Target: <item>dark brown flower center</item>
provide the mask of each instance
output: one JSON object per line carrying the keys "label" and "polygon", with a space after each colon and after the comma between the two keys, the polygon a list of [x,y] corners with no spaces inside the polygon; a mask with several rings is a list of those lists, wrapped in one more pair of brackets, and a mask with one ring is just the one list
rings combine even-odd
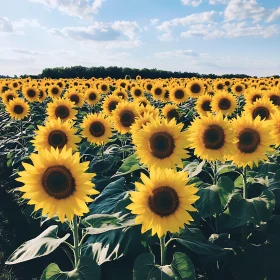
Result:
{"label": "dark brown flower center", "polygon": [[14,82],[16,83],[13,83],[13,87],[16,88],[18,87],[18,83]]}
{"label": "dark brown flower center", "polygon": [[155,91],[155,95],[161,95],[162,93],[162,89],[160,88],[156,88]]}
{"label": "dark brown flower center", "polygon": [[270,101],[276,106],[280,106],[280,96],[278,95],[271,95],[270,97]]}
{"label": "dark brown flower center", "polygon": [[136,89],[134,92],[135,96],[141,96],[142,92],[140,89]]}
{"label": "dark brown flower center", "polygon": [[173,153],[175,146],[174,142],[174,138],[169,133],[165,132],[157,132],[152,135],[149,140],[149,147],[150,151],[154,157],[161,159],[167,158],[168,157]]}
{"label": "dark brown flower center", "polygon": [[52,197],[59,200],[61,199],[65,199],[69,197],[75,192],[76,188],[75,184],[75,180],[72,175],[69,169],[62,165],[55,165],[57,166],[52,166],[47,169],[44,173],[42,177],[42,185],[47,194]]}
{"label": "dark brown flower center", "polygon": [[44,97],[44,93],[41,89],[39,92],[39,99],[42,99]]}
{"label": "dark brown flower center", "polygon": [[235,90],[237,91],[235,92],[239,92],[237,93],[242,92],[243,88],[243,87],[238,85],[239,86],[236,86]]}
{"label": "dark brown flower center", "polygon": [[148,105],[146,101],[141,101],[139,104],[139,106],[143,105],[145,107]]}
{"label": "dark brown flower center", "polygon": [[9,101],[14,99],[14,96],[11,94],[10,93],[7,97],[7,101],[9,102]]}
{"label": "dark brown flower center", "polygon": [[125,127],[129,127],[133,124],[135,120],[135,116],[133,112],[129,110],[123,110],[125,111],[121,112],[120,116],[120,120],[121,124]]}
{"label": "dark brown flower center", "polygon": [[124,95],[122,92],[118,92],[120,93],[117,93],[117,96],[121,97],[123,100],[125,96]]}
{"label": "dark brown flower center", "polygon": [[90,126],[89,130],[92,136],[96,137],[100,137],[104,135],[105,131],[105,127],[103,123],[99,121],[94,121]]}
{"label": "dark brown flower center", "polygon": [[164,99],[165,97],[166,99],[169,98],[170,92],[167,90],[166,90],[164,95]]}
{"label": "dark brown flower center", "polygon": [[202,105],[202,109],[205,111],[211,111],[211,107],[210,104],[211,106],[211,101],[209,100],[207,100],[203,102]]}
{"label": "dark brown flower center", "polygon": [[14,108],[14,113],[18,114],[22,114],[24,110],[23,106],[19,105],[15,105]]}
{"label": "dark brown flower center", "polygon": [[59,93],[59,89],[55,87],[56,88],[52,88],[51,92],[52,90],[52,94],[57,95]]}
{"label": "dark brown flower center", "polygon": [[27,95],[31,98],[35,97],[36,95],[36,94],[35,90],[31,89],[30,88],[27,92]]}
{"label": "dark brown flower center", "polygon": [[162,217],[166,217],[171,215],[175,213],[179,206],[179,198],[177,192],[172,188],[168,186],[163,186],[157,188],[153,190],[152,194],[149,196],[148,200],[148,204],[151,211],[156,214]]}
{"label": "dark brown flower center", "polygon": [[152,88],[152,84],[148,84],[147,86],[147,90],[149,90],[149,92]]}
{"label": "dark brown flower center", "polygon": [[239,133],[238,138],[239,141],[237,146],[240,151],[244,153],[251,153],[255,152],[258,147],[260,143],[260,135],[258,131],[249,128],[245,128]]}
{"label": "dark brown flower center", "polygon": [[220,90],[222,90],[224,86],[222,85],[224,84],[220,83],[217,85],[217,89]]}
{"label": "dark brown flower center", "polygon": [[201,86],[198,84],[193,84],[190,89],[192,93],[197,94],[198,92],[199,94],[201,90]]}
{"label": "dark brown flower center", "polygon": [[252,115],[254,119],[258,116],[260,116],[261,120],[268,119],[269,119],[270,115],[270,113],[268,109],[264,107],[260,106],[260,107],[255,108],[253,111]]}
{"label": "dark brown flower center", "polygon": [[107,85],[102,85],[101,88],[102,91],[107,91],[108,88]]}
{"label": "dark brown flower center", "polygon": [[110,111],[111,112],[117,108],[115,107],[119,104],[118,103],[117,101],[111,101],[108,106],[108,107]]}
{"label": "dark brown flower center", "polygon": [[126,83],[121,83],[120,86],[124,88],[126,87]]}
{"label": "dark brown flower center", "polygon": [[175,97],[176,99],[180,99],[184,98],[185,94],[183,90],[179,89],[175,91]]}
{"label": "dark brown flower center", "polygon": [[94,93],[90,93],[89,96],[89,100],[96,100],[97,98],[96,94]]}
{"label": "dark brown flower center", "polygon": [[170,120],[174,118],[177,120],[179,119],[179,114],[176,109],[170,109],[172,110],[168,111],[167,115],[167,119]]}
{"label": "dark brown flower center", "polygon": [[66,145],[68,140],[66,135],[63,131],[57,130],[53,130],[55,131],[51,131],[48,137],[48,141],[49,145],[54,146],[52,147],[57,148],[61,149]]}
{"label": "dark brown flower center", "polygon": [[226,81],[225,84],[226,86],[230,86],[230,82],[228,81]]}
{"label": "dark brown flower center", "polygon": [[261,95],[257,94],[253,96],[252,100],[253,104],[256,100],[261,98]]}
{"label": "dark brown flower center", "polygon": [[75,105],[79,103],[80,99],[80,98],[77,94],[73,94],[70,96],[70,100],[75,103]]}
{"label": "dark brown flower center", "polygon": [[68,107],[67,107],[64,105],[60,105],[56,108],[55,113],[56,117],[59,118],[64,119],[68,117],[70,112],[69,111]]}
{"label": "dark brown flower center", "polygon": [[60,82],[58,82],[57,84],[61,89],[63,86],[64,85]]}
{"label": "dark brown flower center", "polygon": [[230,100],[226,98],[221,98],[218,104],[218,105],[221,110],[228,110],[231,106],[231,102]]}
{"label": "dark brown flower center", "polygon": [[215,125],[214,124],[206,127],[202,136],[202,139],[204,147],[208,149],[217,150],[223,147],[225,142],[225,136],[223,128],[217,125]]}

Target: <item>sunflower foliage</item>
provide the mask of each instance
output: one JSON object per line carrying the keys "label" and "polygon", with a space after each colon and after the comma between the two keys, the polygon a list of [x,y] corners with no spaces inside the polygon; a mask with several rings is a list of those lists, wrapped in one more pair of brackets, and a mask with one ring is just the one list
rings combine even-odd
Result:
{"label": "sunflower foliage", "polygon": [[[279,256],[280,218],[280,182],[279,149],[280,93],[279,80],[274,78],[212,79],[195,78],[145,79],[126,76],[125,79],[37,79],[1,79],[0,84],[0,155],[6,160],[5,164],[14,170],[11,176],[4,179],[12,183],[18,182],[12,191],[19,206],[28,219],[39,219],[41,228],[35,230],[41,234],[19,244],[13,244],[13,252],[6,260],[5,265],[24,266],[24,262],[37,263],[41,270],[40,280],[69,279],[133,279],[137,280],[168,279],[184,280],[201,279],[278,279],[279,271],[277,260]],[[60,248],[65,254],[65,258],[56,258]],[[44,261],[44,257],[51,261],[47,266]],[[0,250],[5,247],[0,242]]]}

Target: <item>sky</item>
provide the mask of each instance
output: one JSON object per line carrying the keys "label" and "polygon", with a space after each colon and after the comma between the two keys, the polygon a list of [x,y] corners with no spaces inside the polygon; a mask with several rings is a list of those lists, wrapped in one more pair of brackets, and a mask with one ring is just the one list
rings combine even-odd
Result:
{"label": "sky", "polygon": [[28,74],[33,75],[41,73],[44,68],[61,67],[80,65],[88,67],[97,66],[114,66],[136,68],[155,68],[164,70],[194,72],[202,74],[246,74],[256,76],[267,76],[280,74],[280,0],[143,0],[139,1],[133,0],[10,0],[1,2],[0,17],[0,75],[17,75]]}

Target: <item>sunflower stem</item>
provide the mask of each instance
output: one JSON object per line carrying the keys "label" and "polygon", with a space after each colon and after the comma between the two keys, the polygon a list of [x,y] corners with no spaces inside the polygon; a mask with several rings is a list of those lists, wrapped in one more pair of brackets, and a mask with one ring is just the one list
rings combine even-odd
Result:
{"label": "sunflower stem", "polygon": [[24,146],[23,137],[23,122],[24,121],[20,120],[20,130],[21,134],[20,132],[21,143],[22,147]]}
{"label": "sunflower stem", "polygon": [[78,267],[79,262],[80,258],[80,253],[79,240],[78,229],[77,216],[75,215],[73,219],[73,231],[74,247],[74,253],[75,265],[74,269]]}
{"label": "sunflower stem", "polygon": [[246,199],[247,199],[247,167],[246,165],[243,169],[243,198]]}
{"label": "sunflower stem", "polygon": [[161,238],[160,236],[160,241],[161,257],[161,266],[167,265],[166,264],[166,251],[165,236],[164,234]]}

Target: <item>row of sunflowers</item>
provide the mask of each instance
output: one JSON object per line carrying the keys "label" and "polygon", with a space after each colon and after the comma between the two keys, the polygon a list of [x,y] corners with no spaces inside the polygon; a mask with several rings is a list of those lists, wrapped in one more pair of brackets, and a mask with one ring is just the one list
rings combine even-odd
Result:
{"label": "row of sunflowers", "polygon": [[[134,260],[130,279],[243,279],[276,279],[277,266],[262,264],[259,270],[251,266],[252,257],[269,256],[274,259],[280,244],[276,237],[280,234],[279,204],[280,200],[280,170],[278,161],[280,140],[280,80],[274,78],[228,79],[142,79],[138,75],[135,80],[130,79],[116,80],[110,78],[102,79],[4,79],[0,81],[1,136],[0,151],[14,171],[12,179],[20,183],[15,190],[18,202],[33,211],[31,216],[41,220],[42,227],[47,227],[41,234],[17,248],[6,261],[6,265],[16,264],[47,255],[63,244],[67,246],[72,267],[63,272],[57,264],[51,263],[44,271],[40,279],[119,279],[105,277],[102,268],[103,264],[133,254]],[[66,235],[59,237],[61,231],[66,231]]]}

